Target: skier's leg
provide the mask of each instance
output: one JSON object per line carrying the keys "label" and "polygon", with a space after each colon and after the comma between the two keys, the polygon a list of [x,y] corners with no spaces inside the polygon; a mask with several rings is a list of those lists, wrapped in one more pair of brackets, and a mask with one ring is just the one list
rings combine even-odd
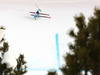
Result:
{"label": "skier's leg", "polygon": [[34,15],[34,19],[36,20],[36,15]]}

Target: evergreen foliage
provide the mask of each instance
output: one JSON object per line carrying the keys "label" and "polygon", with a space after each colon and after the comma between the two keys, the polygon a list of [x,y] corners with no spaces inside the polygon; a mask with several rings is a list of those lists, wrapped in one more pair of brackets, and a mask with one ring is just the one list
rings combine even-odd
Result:
{"label": "evergreen foliage", "polygon": [[20,55],[17,60],[17,65],[15,69],[14,70],[15,75],[22,75],[26,73],[27,72],[26,68],[27,68],[25,64],[26,64],[26,61],[24,59],[24,55],[20,54]]}
{"label": "evergreen foliage", "polygon": [[[26,61],[24,59],[24,55],[21,55],[21,53],[18,59],[16,59],[17,61],[16,60],[17,64],[17,65],[15,69],[14,70],[11,66],[11,68],[7,68],[7,63],[2,63],[2,60],[5,58],[3,58],[5,53],[8,52],[9,48],[8,42],[5,42],[5,40],[3,37],[0,42],[0,44],[4,44],[2,45],[0,45],[0,75],[22,75],[27,72],[26,67],[27,68],[25,64],[26,64]],[[5,29],[2,25],[0,28],[1,29],[5,30]],[[22,66],[25,67],[25,68],[22,68]],[[25,66],[23,66],[23,65],[24,65]]]}
{"label": "evergreen foliage", "polygon": [[70,49],[72,53],[67,53],[65,57],[64,57],[66,65],[61,68],[61,72],[62,71],[64,75],[80,75],[83,70],[85,73],[85,75],[87,75],[87,72],[91,72],[92,74],[93,75],[100,75],[100,8],[95,8],[94,11],[94,15],[89,18],[89,22],[86,24],[84,15],[81,13],[78,17],[77,14],[74,18],[76,23],[76,27],[78,28],[78,32],[75,34],[74,30],[70,30],[70,31],[69,35],[74,38],[74,44],[70,43],[69,45],[69,49]]}
{"label": "evergreen foliage", "polygon": [[56,71],[48,71],[48,74],[46,75],[58,75]]}

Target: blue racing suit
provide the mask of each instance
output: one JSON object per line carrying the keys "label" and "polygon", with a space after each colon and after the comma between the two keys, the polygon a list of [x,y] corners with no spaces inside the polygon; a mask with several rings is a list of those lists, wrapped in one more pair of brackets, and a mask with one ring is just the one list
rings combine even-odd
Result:
{"label": "blue racing suit", "polygon": [[40,16],[39,11],[41,11],[39,8],[36,13],[34,15],[34,19],[36,19],[36,17],[40,17],[39,14]]}

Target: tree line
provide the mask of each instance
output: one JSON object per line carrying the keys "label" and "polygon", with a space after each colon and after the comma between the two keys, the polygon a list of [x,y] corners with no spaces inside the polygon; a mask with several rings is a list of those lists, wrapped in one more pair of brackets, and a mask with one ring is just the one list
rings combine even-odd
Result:
{"label": "tree line", "polygon": [[[88,21],[89,20],[87,24],[85,20],[85,15],[84,17],[83,13],[80,13],[80,15],[75,15],[74,18],[78,31],[76,32],[72,29],[70,30],[69,35],[70,36],[74,39],[74,43],[70,43],[69,46],[68,44],[70,52],[68,53],[66,53],[65,57],[64,55],[65,65],[63,65],[60,69],[63,74],[64,75],[82,75],[82,72],[84,72],[84,75],[88,75],[88,71],[89,72],[93,75],[100,75],[100,8],[95,7],[94,10],[94,15],[89,17]],[[48,75],[58,75],[54,73],[56,72],[53,72],[53,74],[50,74],[50,72],[48,72]]]}

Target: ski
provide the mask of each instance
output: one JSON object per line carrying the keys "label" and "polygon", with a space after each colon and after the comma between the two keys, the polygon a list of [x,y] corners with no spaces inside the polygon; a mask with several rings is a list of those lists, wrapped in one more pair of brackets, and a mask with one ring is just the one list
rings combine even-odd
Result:
{"label": "ski", "polygon": [[[40,16],[38,17],[50,18],[52,17],[44,16]],[[31,16],[34,16],[32,13]]]}
{"label": "ski", "polygon": [[[49,16],[49,14],[42,13],[38,13],[41,15],[45,15]],[[29,12],[32,13],[36,13],[34,12]]]}
{"label": "ski", "polygon": [[52,17],[43,16],[39,16],[42,17],[46,18],[50,18]]}

